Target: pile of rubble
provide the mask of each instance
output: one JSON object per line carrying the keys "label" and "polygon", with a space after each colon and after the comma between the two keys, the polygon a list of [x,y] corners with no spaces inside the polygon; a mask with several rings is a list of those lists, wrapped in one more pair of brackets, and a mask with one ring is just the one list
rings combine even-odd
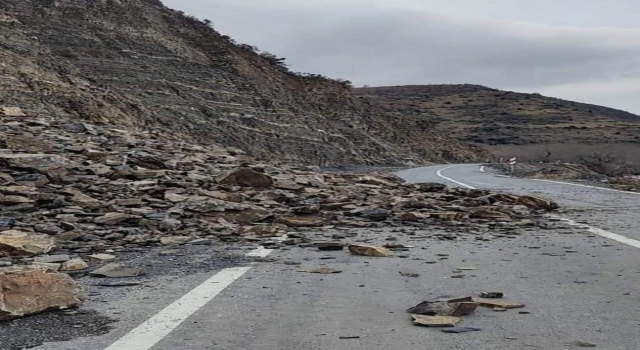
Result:
{"label": "pile of rubble", "polygon": [[[160,133],[126,130],[49,117],[30,117],[13,107],[0,114],[0,266],[5,274],[25,270],[18,265],[30,264],[32,271],[73,271],[86,269],[85,259],[123,248],[183,244],[213,244],[217,242],[260,242],[271,246],[283,243],[273,239],[302,227],[366,227],[388,225],[421,225],[444,224],[457,225],[492,224],[534,225],[533,215],[556,208],[555,203],[535,197],[511,195],[480,190],[451,189],[439,184],[407,184],[390,174],[367,174],[323,173],[313,168],[255,164],[239,150],[189,144]],[[61,260],[45,255],[55,250],[73,256]],[[305,243],[302,235],[292,235],[286,244]]]}
{"label": "pile of rubble", "polygon": [[[503,292],[483,292],[477,298],[472,296],[455,298],[449,297],[441,297],[428,301],[423,302],[407,310],[410,314],[414,324],[419,326],[434,327],[454,327],[463,320],[460,317],[472,314],[480,306],[490,308],[496,311],[506,311],[510,309],[522,308],[526,305],[520,303],[498,300],[504,297]],[[481,330],[479,328],[469,327],[458,327],[454,329],[445,331],[449,333],[461,333]],[[527,310],[519,313],[528,314]]]}

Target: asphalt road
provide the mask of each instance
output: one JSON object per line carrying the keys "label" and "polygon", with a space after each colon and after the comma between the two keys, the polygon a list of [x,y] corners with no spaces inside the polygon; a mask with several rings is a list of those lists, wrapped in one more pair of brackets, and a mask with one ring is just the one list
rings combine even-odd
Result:
{"label": "asphalt road", "polygon": [[[359,233],[356,239],[383,244],[388,238],[416,247],[391,258],[371,258],[352,256],[344,252],[326,252],[297,248],[275,251],[263,262],[236,261],[238,266],[247,268],[240,276],[217,275],[202,288],[211,288],[211,294],[188,293],[216,273],[222,274],[229,269],[211,270],[150,280],[145,287],[118,294],[117,298],[90,301],[87,306],[118,320],[113,330],[105,335],[42,345],[40,350],[195,350],[218,349],[273,350],[329,349],[348,350],[431,349],[435,350],[570,349],[593,343],[601,350],[640,350],[640,258],[639,248],[574,227],[551,230],[532,230],[514,238],[497,238],[480,242],[472,236],[454,241],[439,241],[424,237],[436,230],[414,232],[407,229],[363,230],[345,230],[341,233]],[[640,239],[637,229],[640,195],[570,185],[500,177],[480,172],[477,165],[440,166],[403,171],[399,174],[410,181],[431,181],[508,191],[535,193],[557,199],[564,207],[560,215],[630,238]],[[467,317],[461,325],[482,328],[480,332],[447,334],[435,329],[412,326],[405,309],[427,299],[442,295],[468,295],[482,291],[503,291],[507,299],[525,303],[527,308],[504,312],[482,309]],[[341,270],[338,274],[324,275],[299,272],[301,268],[326,267]],[[453,278],[458,267],[475,267],[461,278]],[[155,315],[154,322],[147,322],[141,333],[133,329]],[[418,278],[403,277],[400,272],[420,273]],[[178,298],[177,307],[162,310]],[[269,252],[259,251],[254,255],[263,256]]]}

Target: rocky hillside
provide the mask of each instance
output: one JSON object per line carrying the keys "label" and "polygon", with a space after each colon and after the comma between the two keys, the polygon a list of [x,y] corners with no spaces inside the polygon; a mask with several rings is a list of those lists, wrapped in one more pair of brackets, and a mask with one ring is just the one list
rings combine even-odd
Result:
{"label": "rocky hillside", "polygon": [[562,159],[568,161],[578,161],[578,158],[596,153],[609,154],[611,158],[622,158],[640,164],[640,116],[614,109],[531,94],[503,91],[475,85],[426,85],[365,88],[355,90],[356,94],[375,100],[377,105],[388,113],[421,119],[433,129],[455,137],[462,141],[474,143],[490,149],[498,155],[519,157],[537,161]]}
{"label": "rocky hillside", "polygon": [[356,89],[357,94],[375,99],[387,112],[403,115],[417,116],[429,121],[437,129],[452,132],[459,139],[480,144],[493,145],[505,144],[516,145],[546,143],[580,142],[585,143],[616,142],[640,142],[640,116],[622,111],[600,106],[585,104],[532,94],[503,91],[475,85],[427,85],[417,86],[380,87]]}
{"label": "rocky hillside", "polygon": [[21,107],[28,115],[71,117],[97,123],[120,124],[206,143],[237,147],[256,157],[284,162],[328,165],[343,164],[395,164],[406,162],[478,160],[487,156],[483,151],[440,136],[423,119],[386,113],[353,95],[347,83],[315,75],[292,74],[277,57],[237,43],[212,29],[210,24],[165,7],[157,0],[2,0],[0,7],[0,106]]}

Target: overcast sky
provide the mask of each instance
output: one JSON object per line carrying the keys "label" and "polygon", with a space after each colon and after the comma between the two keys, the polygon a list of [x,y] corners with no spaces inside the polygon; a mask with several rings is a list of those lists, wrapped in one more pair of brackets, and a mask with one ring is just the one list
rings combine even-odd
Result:
{"label": "overcast sky", "polygon": [[336,0],[164,0],[166,5],[212,21],[217,30],[243,42],[286,58],[291,70],[316,73],[351,80],[358,86],[455,83],[474,83],[496,88],[526,92],[537,92],[547,95],[619,108],[640,114],[640,0]]}

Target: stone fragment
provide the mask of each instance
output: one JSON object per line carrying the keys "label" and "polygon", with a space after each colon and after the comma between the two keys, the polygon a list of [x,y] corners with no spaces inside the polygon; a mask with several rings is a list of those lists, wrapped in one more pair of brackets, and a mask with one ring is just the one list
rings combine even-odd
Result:
{"label": "stone fragment", "polygon": [[161,237],[160,240],[161,244],[167,246],[178,245],[182,245],[194,239],[192,237],[178,236],[168,236],[166,237]]}
{"label": "stone fragment", "polygon": [[40,263],[63,263],[69,261],[71,258],[67,255],[42,255],[34,258],[34,261]]}
{"label": "stone fragment", "polygon": [[482,329],[481,328],[469,327],[457,327],[453,328],[447,328],[440,330],[446,333],[455,333],[453,334],[470,332],[482,331]]}
{"label": "stone fragment", "polygon": [[0,107],[0,112],[3,116],[8,117],[26,117],[27,115],[23,112],[21,108],[17,107]]}
{"label": "stone fragment", "polygon": [[279,178],[275,178],[274,181],[274,187],[280,189],[292,191],[298,191],[304,189],[304,186],[301,185],[292,180]]}
{"label": "stone fragment", "polygon": [[425,301],[407,310],[408,313],[435,316],[462,316],[471,314],[477,309],[478,304],[470,301],[471,297],[464,297],[466,298],[448,299],[450,300],[442,299],[438,299],[431,301]]}
{"label": "stone fragment", "polygon": [[60,165],[64,163],[64,158],[56,155],[45,154],[27,153],[4,154],[0,153],[0,166],[24,170],[34,171],[51,177],[59,177],[65,174],[66,170]]}
{"label": "stone fragment", "polygon": [[430,214],[415,212],[405,212],[400,215],[400,220],[410,222],[418,222],[426,220],[431,218]]}
{"label": "stone fragment", "polygon": [[471,213],[470,217],[474,218],[489,219],[510,219],[511,217],[509,214],[495,210],[488,209],[486,208],[482,208],[475,210]]}
{"label": "stone fragment", "polygon": [[30,266],[38,270],[46,272],[56,272],[60,271],[61,267],[61,263],[53,263],[37,262],[33,262]]}
{"label": "stone fragment", "polygon": [[571,344],[577,347],[586,347],[590,348],[597,347],[597,344],[591,342],[583,341],[575,341]]}
{"label": "stone fragment", "polygon": [[105,225],[116,225],[131,218],[132,218],[132,216],[127,214],[116,212],[112,212],[96,218],[94,220],[95,223]]}
{"label": "stone fragment", "polygon": [[88,257],[93,259],[105,261],[108,260],[112,260],[116,258],[116,256],[115,255],[100,253],[101,254],[97,254],[89,255]]}
{"label": "stone fragment", "polygon": [[492,308],[496,307],[509,309],[516,308],[521,308],[525,306],[525,304],[503,301],[492,299],[477,297],[472,297],[472,301],[479,304],[478,305]]}
{"label": "stone fragment", "polygon": [[47,235],[35,233],[16,230],[10,230],[6,231],[0,232],[0,257],[5,256],[32,256],[47,253],[53,249],[55,245],[53,239]]}
{"label": "stone fragment", "polygon": [[412,320],[414,325],[430,327],[454,327],[462,320],[458,317],[446,316],[433,316],[415,315],[411,315]]}
{"label": "stone fragment", "polygon": [[517,203],[525,206],[532,209],[539,210],[554,210],[559,208],[558,204],[552,201],[543,198],[531,196],[521,196],[517,199]]}
{"label": "stone fragment", "polygon": [[67,275],[59,273],[51,273],[35,270],[26,270],[10,273],[0,273],[0,321],[7,320],[50,310],[60,310],[80,305],[83,300],[81,286]]}
{"label": "stone fragment", "polygon": [[400,274],[401,276],[406,277],[416,278],[420,277],[420,275],[419,273],[407,272],[402,272],[401,270]]}
{"label": "stone fragment", "polygon": [[473,302],[462,302],[458,303],[453,303],[454,307],[454,312],[453,310],[452,316],[463,316],[472,314],[477,309],[478,305],[477,303]]}
{"label": "stone fragment", "polygon": [[466,214],[458,212],[437,212],[435,213],[429,213],[429,217],[432,218],[445,221],[461,221],[465,219]]}
{"label": "stone fragment", "polygon": [[500,292],[483,292],[479,294],[481,298],[494,299],[499,299],[504,297],[504,293]]}
{"label": "stone fragment", "polygon": [[6,195],[0,194],[0,205],[3,205],[8,206],[26,203],[33,203],[34,201],[28,198],[22,196],[12,195]]}
{"label": "stone fragment", "polygon": [[83,259],[79,258],[75,258],[63,263],[62,266],[62,270],[65,271],[78,271],[86,269],[89,267],[88,265]]}
{"label": "stone fragment", "polygon": [[270,236],[272,237],[281,235],[281,231],[283,231],[287,226],[276,224],[270,225],[267,224],[255,226],[247,230],[248,233],[254,234],[260,236]]}
{"label": "stone fragment", "polygon": [[390,217],[391,216],[391,212],[389,210],[378,208],[374,209],[369,209],[365,210],[360,213],[360,216],[367,219],[375,221],[383,221]]}
{"label": "stone fragment", "polygon": [[299,269],[298,272],[307,272],[317,274],[335,274],[340,273],[343,271],[329,268],[315,268],[313,269]]}
{"label": "stone fragment", "polygon": [[51,143],[41,138],[25,135],[12,135],[4,137],[8,148],[14,151],[24,152],[31,153],[46,153],[51,152],[53,148]]}
{"label": "stone fragment", "polygon": [[90,272],[90,275],[96,277],[120,278],[131,277],[135,277],[143,275],[145,273],[140,269],[127,267],[123,265],[114,263],[110,263]]}
{"label": "stone fragment", "polygon": [[391,255],[391,252],[385,248],[381,247],[373,246],[357,245],[351,244],[348,248],[352,255],[366,256],[375,257],[387,257]]}
{"label": "stone fragment", "polygon": [[217,179],[218,183],[227,185],[236,186],[250,187],[261,188],[269,188],[273,186],[274,182],[272,178],[265,174],[252,170],[248,168],[239,168],[224,175]]}
{"label": "stone fragment", "polygon": [[90,196],[84,194],[78,191],[73,191],[73,195],[70,200],[77,205],[84,208],[95,208],[101,205],[100,201]]}
{"label": "stone fragment", "polygon": [[178,194],[179,193],[166,192],[164,195],[164,199],[173,203],[177,203],[186,201],[189,197],[184,195]]}
{"label": "stone fragment", "polygon": [[316,243],[315,245],[319,251],[334,251],[343,250],[344,246],[344,244],[339,242],[322,242],[320,243]]}
{"label": "stone fragment", "polygon": [[314,227],[323,226],[324,222],[324,219],[319,217],[313,216],[298,216],[294,217],[283,217],[279,218],[277,222],[286,225],[290,227]]}
{"label": "stone fragment", "polygon": [[414,185],[421,191],[424,192],[441,192],[447,189],[447,186],[443,184],[439,183],[418,183]]}

